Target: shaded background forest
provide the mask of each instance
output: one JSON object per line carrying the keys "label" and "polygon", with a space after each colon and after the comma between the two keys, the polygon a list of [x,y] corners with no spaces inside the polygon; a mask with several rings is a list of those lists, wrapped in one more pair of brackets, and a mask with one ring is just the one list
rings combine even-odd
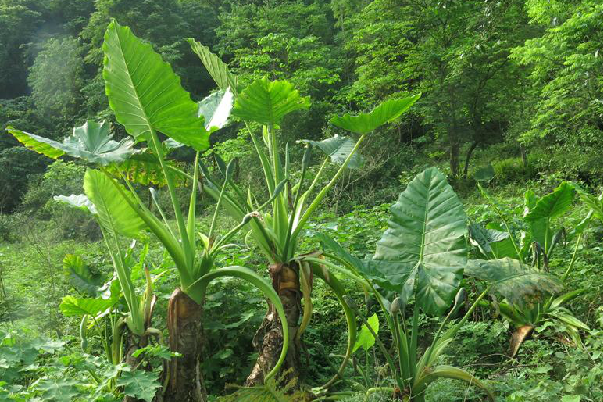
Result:
{"label": "shaded background forest", "polygon": [[[387,185],[405,180],[426,165],[444,165],[459,186],[468,181],[476,170],[492,163],[497,180],[515,180],[552,174],[565,178],[599,185],[603,163],[603,73],[603,54],[599,51],[603,40],[603,5],[597,0],[462,0],[349,0],[281,1],[267,0],[0,0],[0,128],[10,125],[59,141],[87,119],[114,120],[103,91],[101,46],[106,25],[113,18],[130,27],[137,36],[147,39],[170,62],[196,101],[207,95],[215,85],[184,39],[193,37],[220,55],[245,84],[258,77],[290,80],[303,94],[311,97],[312,107],[288,122],[282,136],[292,144],[299,138],[318,139],[333,135],[327,121],[333,114],[370,109],[380,101],[419,92],[423,95],[408,118],[377,133],[363,149],[367,162],[359,174],[351,175],[339,185],[333,196],[344,206],[359,202],[372,206],[392,199],[394,192]],[[48,163],[45,158],[20,146],[11,135],[0,135],[0,212],[9,213],[27,207],[26,191],[39,185]],[[241,158],[240,178],[252,183],[257,168],[248,139],[235,124],[213,139],[213,150],[226,159]]]}

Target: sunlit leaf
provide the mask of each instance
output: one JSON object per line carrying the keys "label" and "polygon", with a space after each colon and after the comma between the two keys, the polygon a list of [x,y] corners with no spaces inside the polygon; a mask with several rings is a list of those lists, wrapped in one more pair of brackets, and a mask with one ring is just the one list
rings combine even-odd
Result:
{"label": "sunlit leaf", "polygon": [[142,230],[146,228],[146,224],[126,200],[127,192],[122,185],[116,183],[104,174],[99,171],[93,170],[88,170],[85,175],[84,180],[84,189],[86,194],[94,204],[98,212],[98,218],[100,225],[115,232],[131,238],[140,238]]}
{"label": "sunlit leaf", "polygon": [[[319,141],[301,140],[300,142],[309,144],[317,147],[327,154],[332,162],[338,164],[342,164],[347,158],[355,147],[356,143],[353,139],[340,136],[334,136],[334,137]],[[349,161],[347,167],[351,169],[360,169],[364,164],[364,158],[356,151]]]}
{"label": "sunlit leaf", "polygon": [[244,120],[254,121],[266,125],[278,125],[285,115],[296,110],[305,109],[309,107],[310,103],[308,98],[300,96],[298,91],[293,88],[292,84],[286,81],[270,81],[265,77],[262,79],[256,80],[243,91],[236,100],[232,114]]}
{"label": "sunlit leaf", "polygon": [[347,115],[334,117],[329,121],[334,125],[349,131],[361,134],[365,134],[374,130],[384,124],[395,120],[408,110],[420,97],[420,94],[405,98],[385,101],[369,113],[362,113],[356,116]]}
{"label": "sunlit leaf", "polygon": [[233,104],[234,97],[229,87],[227,90],[215,92],[199,102],[199,107],[198,112],[199,116],[203,116],[205,121],[205,128],[210,134],[222,128],[227,124]]}
{"label": "sunlit leaf", "polygon": [[[374,337],[368,328],[366,324],[364,324],[359,332],[355,343],[353,348],[353,352],[355,352],[362,347],[366,351],[370,349],[374,345],[375,341]],[[378,334],[379,330],[379,321],[376,313],[369,317],[367,321],[374,333]]]}
{"label": "sunlit leaf", "polygon": [[94,205],[85,194],[79,194],[77,195],[73,194],[69,196],[60,195],[52,197],[55,201],[60,202],[66,203],[75,208],[81,209],[89,212],[93,214],[97,213],[96,209]]}
{"label": "sunlit leaf", "polygon": [[179,77],[175,75],[170,65],[162,60],[161,56],[153,50],[151,44],[143,42],[132,33],[128,27],[123,27],[114,21],[109,25],[105,34],[103,49],[105,55],[103,72],[109,104],[115,113],[116,118],[137,141],[149,140],[152,131],[159,131],[179,142],[198,150],[206,150],[209,146],[209,134],[204,130],[203,120],[197,116],[198,105],[190,99],[190,95],[181,87]]}
{"label": "sunlit leaf", "polygon": [[124,394],[135,398],[142,399],[148,402],[152,401],[158,389],[162,387],[157,373],[143,370],[136,370],[134,371],[123,371],[117,381],[116,385],[123,388],[123,392]]}
{"label": "sunlit leaf", "polygon": [[55,159],[66,154],[66,155],[82,159],[90,163],[98,163],[102,165],[107,165],[111,163],[118,163],[127,159],[137,151],[132,147],[134,142],[130,139],[126,139],[119,142],[113,141],[109,129],[109,124],[105,122],[99,123],[88,121],[82,126],[73,128],[73,134],[62,141],[64,142],[59,142],[9,127],[6,128],[18,140],[28,148],[51,158]]}
{"label": "sunlit leaf", "polygon": [[59,307],[64,316],[68,317],[77,316],[90,315],[94,316],[113,306],[117,301],[113,299],[89,298],[79,298],[69,295],[64,297]]}

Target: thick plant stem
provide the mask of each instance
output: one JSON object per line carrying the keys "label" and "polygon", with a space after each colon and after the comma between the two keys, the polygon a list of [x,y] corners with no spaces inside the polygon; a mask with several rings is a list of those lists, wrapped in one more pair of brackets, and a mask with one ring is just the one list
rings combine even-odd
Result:
{"label": "thick plant stem", "polygon": [[[282,264],[272,264],[270,268],[270,275],[273,282],[273,286],[281,301],[287,318],[289,345],[287,356],[282,368],[283,371],[289,371],[287,379],[300,378],[300,366],[299,349],[295,341],[298,329],[298,322],[301,314],[300,307],[301,290],[298,276],[296,271]],[[255,386],[263,384],[265,376],[275,365],[278,360],[284,341],[283,331],[276,310],[270,302],[268,310],[262,324],[254,336],[253,344],[260,354],[246,382],[245,386]]]}
{"label": "thick plant stem", "polygon": [[176,289],[170,298],[168,310],[168,322],[170,350],[181,354],[181,356],[172,358],[169,367],[169,383],[164,398],[164,402],[205,402],[207,398],[200,367],[200,360],[203,342],[201,322],[202,314],[202,305],[198,304],[180,289]]}

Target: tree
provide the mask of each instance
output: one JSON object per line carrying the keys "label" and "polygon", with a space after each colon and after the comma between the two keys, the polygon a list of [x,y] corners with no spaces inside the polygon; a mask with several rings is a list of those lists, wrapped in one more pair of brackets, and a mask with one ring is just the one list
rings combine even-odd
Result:
{"label": "tree", "polygon": [[80,100],[80,90],[83,83],[81,79],[83,71],[83,59],[80,52],[80,47],[77,39],[67,37],[62,39],[52,38],[45,43],[36,58],[28,76],[28,82],[32,90],[32,96],[36,106],[44,116],[71,116],[76,115]]}
{"label": "tree", "polygon": [[552,2],[535,0],[528,3],[528,12],[535,29],[544,30],[543,34],[528,41],[514,49],[512,56],[517,63],[529,69],[530,110],[534,111],[525,117],[527,129],[520,138],[526,144],[547,150],[552,156],[554,167],[567,173],[573,173],[587,180],[602,166],[599,149],[603,146],[603,105],[600,100],[603,95],[603,58],[600,53],[603,34],[600,24],[603,13],[603,5],[596,1],[586,0],[577,5],[573,2],[556,0]]}

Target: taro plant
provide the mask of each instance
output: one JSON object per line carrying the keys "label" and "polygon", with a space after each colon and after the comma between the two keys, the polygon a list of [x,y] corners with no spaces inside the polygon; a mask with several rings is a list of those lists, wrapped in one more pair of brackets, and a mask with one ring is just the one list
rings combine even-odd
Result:
{"label": "taro plant", "polygon": [[[532,278],[534,287],[538,283],[545,292],[528,300],[523,300],[517,297],[515,288],[495,288],[504,299],[499,302],[495,297],[492,306],[515,327],[510,342],[510,355],[515,356],[526,337],[536,328],[548,321],[554,324],[556,328],[564,330],[576,344],[581,345],[579,330],[588,330],[588,326],[574,316],[563,305],[584,292],[582,288],[554,297],[552,295],[562,290],[562,286],[573,269],[581,242],[583,233],[591,218],[590,213],[571,232],[559,226],[557,219],[567,212],[571,206],[576,194],[575,185],[564,181],[551,193],[539,198],[529,189],[525,194],[524,214],[519,222],[520,231],[518,236],[501,207],[480,187],[482,193],[502,221],[502,224],[490,223],[485,226],[473,223],[470,227],[471,240],[476,246],[480,259],[472,260],[467,273],[480,279],[493,280],[502,272],[525,274]],[[575,244],[571,259],[565,268],[563,275],[559,278],[551,273],[549,263],[556,248],[561,244],[574,240]]]}
{"label": "taro plant", "polygon": [[[492,400],[493,396],[484,383],[460,368],[435,364],[458,330],[468,318],[479,301],[485,296],[486,292],[481,294],[459,323],[444,331],[445,325],[461,303],[464,292],[458,288],[467,262],[466,234],[467,221],[462,204],[448,183],[446,177],[435,168],[429,168],[416,176],[392,207],[388,227],[379,241],[373,258],[363,261],[351,255],[337,243],[325,235],[319,234],[327,260],[316,260],[316,264],[323,264],[325,275],[340,274],[352,279],[373,295],[377,300],[391,333],[395,355],[390,352],[371,325],[367,326],[388,363],[393,382],[390,389],[395,398],[413,401],[423,401],[426,387],[438,378],[452,378],[468,382],[486,390]],[[441,317],[449,309],[454,300],[455,307],[447,315],[427,349],[420,355],[418,345],[420,313]],[[406,314],[409,307],[413,314],[407,319]]]}
{"label": "taro plant", "polygon": [[[215,180],[206,172],[205,190],[223,205],[231,216],[239,220],[254,210],[260,213],[250,221],[251,235],[269,262],[269,273],[274,289],[285,307],[290,340],[286,367],[294,378],[300,376],[299,345],[301,337],[310,320],[312,309],[310,293],[312,277],[322,278],[332,288],[342,305],[349,325],[348,351],[346,357],[350,356],[353,345],[355,328],[352,311],[343,298],[345,291],[337,279],[318,272],[315,262],[308,262],[318,254],[299,255],[298,244],[306,226],[325,197],[347,168],[361,168],[362,158],[357,151],[370,133],[379,127],[400,117],[420,96],[415,96],[387,101],[378,106],[372,112],[353,117],[349,115],[331,118],[331,124],[360,136],[357,140],[339,135],[319,142],[301,140],[306,146],[301,165],[301,177],[293,184],[291,177],[288,144],[282,147],[279,140],[279,129],[286,115],[297,110],[309,108],[309,100],[301,95],[286,81],[270,81],[266,78],[256,80],[243,90],[239,89],[236,76],[230,73],[226,65],[205,46],[190,39],[191,45],[221,90],[231,89],[235,96],[233,115],[244,121],[248,130],[264,174],[264,179],[270,198],[260,203],[251,190],[246,191],[233,182]],[[273,306],[269,306],[266,316],[255,337],[259,357],[246,383],[252,386],[262,382],[265,374],[274,367],[280,345],[284,343],[286,336],[281,330]],[[311,176],[308,171],[312,147],[327,154],[318,171]],[[329,161],[339,164],[339,168],[323,187],[319,185],[325,174],[325,168]],[[340,368],[341,373],[346,363],[347,357]],[[300,306],[303,298],[303,311]]]}
{"label": "taro plant", "polygon": [[[116,119],[133,138],[118,142],[111,140],[108,125],[89,123],[82,128],[74,128],[74,134],[61,143],[11,128],[7,129],[27,147],[54,158],[64,155],[78,157],[98,166],[97,170],[90,169],[85,174],[84,188],[88,201],[94,205],[108,245],[113,248],[112,257],[124,296],[134,298],[134,290],[124,262],[124,251],[119,245],[119,235],[131,238],[144,238],[150,232],[160,241],[172,258],[180,279],[180,286],[171,296],[168,309],[168,325],[171,351],[181,353],[181,357],[172,359],[166,378],[170,383],[163,401],[205,401],[205,392],[199,366],[202,341],[201,320],[203,303],[209,283],[215,278],[227,276],[241,278],[258,287],[272,303],[274,315],[286,322],[284,309],[272,286],[254,272],[242,267],[217,267],[213,261],[236,232],[257,215],[253,210],[240,217],[240,224],[221,237],[213,238],[214,224],[207,235],[198,234],[196,219],[200,155],[208,147],[210,134],[225,125],[232,106],[232,92],[227,89],[207,98],[198,104],[192,101],[189,94],[182,88],[170,65],[146,43],[137,38],[130,30],[114,21],[108,26],[103,46],[105,90]],[[140,169],[165,185],[172,201],[176,230],[167,222],[165,214],[156,202],[160,217],[156,216],[141,199],[128,178],[141,176],[132,173],[132,169]],[[168,158],[169,148],[186,145],[196,151],[192,174],[183,173]],[[266,379],[273,377],[286,357],[289,327],[283,325],[284,342],[278,350],[274,369],[266,374]],[[191,193],[188,211],[182,211],[176,192],[177,183],[188,183]],[[143,308],[133,302],[130,306],[130,317],[148,310],[148,304]],[[144,143],[148,147],[143,150],[134,147],[134,143]],[[138,327],[129,325],[130,331],[138,331]],[[139,323],[139,319],[131,318],[132,323]],[[160,134],[169,138],[162,142]]]}

